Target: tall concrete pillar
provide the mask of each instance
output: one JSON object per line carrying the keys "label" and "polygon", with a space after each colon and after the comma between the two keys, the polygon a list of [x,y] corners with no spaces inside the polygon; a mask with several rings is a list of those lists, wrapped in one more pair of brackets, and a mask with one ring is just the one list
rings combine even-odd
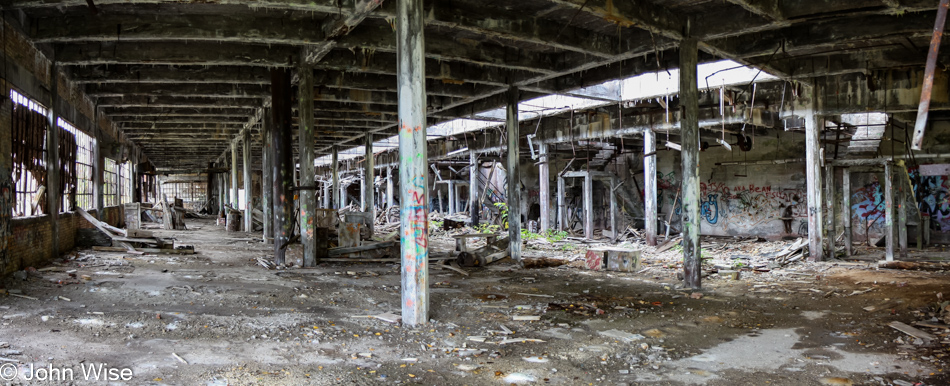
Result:
{"label": "tall concrete pillar", "polygon": [[521,251],[522,247],[521,232],[521,200],[520,183],[521,179],[519,159],[520,155],[519,143],[520,135],[520,127],[518,113],[519,91],[517,87],[510,86],[507,92],[507,125],[508,146],[507,161],[508,183],[508,213],[510,258],[521,265]]}
{"label": "tall concrete pillar", "polygon": [[243,179],[243,186],[245,191],[244,202],[245,207],[244,214],[244,232],[253,232],[252,184],[250,154],[250,130],[244,130],[243,133],[242,145]]}
{"label": "tall concrete pillar", "polygon": [[649,129],[644,131],[644,195],[645,233],[646,241],[648,246],[657,246],[657,241],[658,212],[657,191],[656,175],[657,165],[656,142],[656,133]]}
{"label": "tall concrete pillar", "polygon": [[393,167],[388,167],[387,170],[387,174],[386,197],[386,207],[388,211],[394,204],[394,194]]}
{"label": "tall concrete pillar", "polygon": [[231,179],[230,183],[231,189],[231,205],[234,210],[238,210],[239,206],[239,196],[238,175],[239,171],[238,166],[238,153],[237,140],[233,140],[230,145],[231,153]]}
{"label": "tall concrete pillar", "polygon": [[539,223],[539,230],[542,234],[550,229],[550,168],[550,164],[548,150],[548,145],[545,143],[539,143],[539,204],[541,209]]}
{"label": "tall concrete pillar", "polygon": [[400,246],[402,285],[402,321],[410,327],[425,324],[428,320],[429,293],[428,288],[428,211],[426,113],[423,6],[423,0],[398,0],[396,21],[397,43],[397,73],[398,101],[400,173],[400,201],[401,205],[400,220],[402,232]]}
{"label": "tall concrete pillar", "polygon": [[362,200],[364,208],[363,211],[370,213],[371,220],[368,226],[370,235],[374,234],[375,211],[374,194],[375,168],[373,148],[373,134],[367,133],[364,139],[365,158],[364,163],[364,188]]}
{"label": "tall concrete pillar", "polygon": [[334,145],[332,148],[331,167],[331,172],[332,182],[331,193],[333,196],[331,208],[336,209],[342,208],[342,201],[344,197],[340,194],[341,188],[340,184],[339,171],[338,151],[338,147]]}
{"label": "tall concrete pillar", "polygon": [[294,208],[292,187],[294,182],[294,166],[292,155],[291,95],[292,91],[289,71],[283,68],[271,69],[272,86],[272,118],[273,122],[272,143],[274,150],[274,161],[273,176],[274,202],[275,264],[281,265],[285,263],[286,246],[289,242],[295,226],[293,220]]}
{"label": "tall concrete pillar", "polygon": [[686,38],[680,42],[680,106],[682,113],[681,131],[682,183],[682,215],[685,287],[697,289],[701,287],[700,200],[699,160],[698,93],[697,81],[698,41],[694,38]]}
{"label": "tall concrete pillar", "polygon": [[272,142],[273,122],[271,115],[271,108],[268,107],[263,109],[262,120],[262,201],[263,223],[263,241],[266,243],[274,238],[274,214],[273,209],[274,195],[273,182],[274,158]]}
{"label": "tall concrete pillar", "polygon": [[[313,69],[308,66],[302,64],[298,71],[299,82],[298,89],[298,101],[299,123],[298,127],[300,186],[305,188],[299,191],[299,210],[298,217],[301,242],[303,246],[303,267],[314,267],[318,263],[317,258],[314,221],[316,205],[315,196],[315,177],[314,162],[315,156],[314,113],[314,90]],[[299,63],[306,63],[304,49],[301,54]]]}
{"label": "tall concrete pillar", "polygon": [[[49,67],[51,83],[50,91],[51,99],[49,103],[49,126],[47,138],[47,149],[56,149],[46,152],[47,158],[47,207],[49,211],[50,231],[50,258],[56,258],[59,254],[59,216],[61,205],[61,198],[62,192],[59,153],[59,136],[60,130],[57,123],[58,116],[57,103],[59,96],[58,92],[59,68],[54,56]],[[117,191],[117,196],[122,191]],[[102,218],[102,212],[99,217]]]}
{"label": "tall concrete pillar", "polygon": [[566,193],[565,178],[559,175],[557,178],[557,191],[556,195],[557,209],[557,229],[560,231],[564,231],[568,228],[566,226],[567,218],[565,197]]}
{"label": "tall concrete pillar", "polygon": [[813,82],[808,111],[805,112],[806,133],[805,137],[806,141],[806,187],[808,222],[809,254],[809,261],[821,261],[823,256],[823,225],[822,210],[823,202],[822,198],[821,153],[820,133],[821,129],[821,119],[817,112],[820,107],[818,99],[819,94],[817,82]]}
{"label": "tall concrete pillar", "polygon": [[844,231],[844,243],[846,256],[852,256],[852,236],[851,201],[851,186],[850,177],[851,173],[849,167],[844,167],[842,170],[842,203],[841,207],[842,211],[842,216]]}
{"label": "tall concrete pillar", "polygon": [[884,177],[885,181],[884,195],[885,201],[885,228],[886,236],[885,261],[894,261],[895,243],[894,199],[893,178],[893,167],[889,161],[885,165]]}
{"label": "tall concrete pillar", "polygon": [[582,198],[583,206],[585,238],[589,240],[593,238],[593,199],[592,184],[593,182],[592,177],[589,173],[584,176]]}

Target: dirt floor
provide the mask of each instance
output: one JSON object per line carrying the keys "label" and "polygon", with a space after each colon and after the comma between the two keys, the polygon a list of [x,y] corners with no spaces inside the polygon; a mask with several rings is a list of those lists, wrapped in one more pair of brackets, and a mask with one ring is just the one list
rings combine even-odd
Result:
{"label": "dirt floor", "polygon": [[[30,367],[72,367],[103,362],[114,368],[131,367],[135,377],[126,384],[238,385],[253,384],[383,384],[465,385],[526,383],[572,385],[950,385],[945,369],[950,342],[938,304],[950,290],[946,272],[878,270],[875,261],[798,262],[754,270],[761,249],[782,247],[767,242],[722,240],[709,251],[722,258],[748,259],[738,281],[715,273],[704,279],[703,291],[684,291],[678,283],[677,251],[655,254],[646,248],[641,270],[629,273],[586,270],[580,263],[586,247],[573,241],[570,248],[529,241],[525,254],[530,257],[557,257],[575,262],[555,268],[522,269],[505,261],[482,268],[466,268],[470,277],[447,270],[430,269],[430,324],[414,329],[367,316],[400,312],[400,271],[395,264],[322,264],[314,269],[266,270],[255,259],[272,251],[257,234],[229,233],[209,220],[188,220],[188,231],[156,231],[197,249],[194,255],[139,255],[79,250],[50,266],[4,282],[13,295],[0,298],[0,364],[18,364],[21,384]],[[938,328],[917,327],[936,336],[934,340],[917,339],[887,326],[891,322],[929,322]],[[538,321],[513,320],[537,315]],[[449,249],[448,241],[433,247]]]}

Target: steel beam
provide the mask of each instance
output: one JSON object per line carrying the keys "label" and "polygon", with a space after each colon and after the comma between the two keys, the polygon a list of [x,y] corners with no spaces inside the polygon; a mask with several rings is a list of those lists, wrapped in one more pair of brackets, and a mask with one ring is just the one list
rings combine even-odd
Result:
{"label": "steel beam", "polygon": [[399,153],[402,160],[399,168],[401,209],[400,214],[401,234],[400,251],[401,261],[402,319],[403,323],[411,327],[427,323],[429,302],[428,278],[428,203],[426,125],[425,58],[424,25],[423,21],[424,11],[422,0],[397,0],[396,35],[397,57],[397,78],[399,101],[398,107],[399,129]]}

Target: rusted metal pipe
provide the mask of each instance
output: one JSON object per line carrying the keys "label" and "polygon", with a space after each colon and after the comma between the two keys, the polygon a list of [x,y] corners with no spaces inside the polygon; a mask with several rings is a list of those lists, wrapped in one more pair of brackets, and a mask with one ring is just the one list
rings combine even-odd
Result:
{"label": "rusted metal pipe", "polygon": [[934,78],[938,57],[939,49],[947,15],[950,4],[950,0],[941,0],[938,7],[936,20],[926,63],[924,80],[921,91],[921,96],[915,128],[911,146],[912,150],[921,150],[923,139],[928,117]]}

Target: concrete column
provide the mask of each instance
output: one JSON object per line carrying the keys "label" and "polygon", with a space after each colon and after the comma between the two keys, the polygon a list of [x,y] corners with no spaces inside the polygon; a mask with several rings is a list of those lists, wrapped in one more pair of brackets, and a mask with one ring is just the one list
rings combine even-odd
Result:
{"label": "concrete column", "polygon": [[323,203],[322,207],[326,209],[331,209],[331,182],[325,179],[322,183],[323,187],[323,198],[322,196]]}
{"label": "concrete column", "polygon": [[550,165],[548,151],[548,145],[545,143],[539,143],[539,205],[541,209],[539,223],[539,230],[543,235],[550,227]]}
{"label": "concrete column", "polygon": [[851,227],[852,223],[851,214],[851,186],[850,177],[851,173],[849,168],[845,167],[842,170],[842,209],[841,213],[844,230],[844,237],[843,241],[845,246],[845,250],[846,256],[852,256],[852,231]]}
{"label": "concrete column", "polygon": [[333,197],[330,208],[335,209],[342,208],[341,200],[344,198],[340,193],[341,191],[339,173],[338,148],[335,145],[332,147],[331,164],[331,170],[332,184],[331,193]]}
{"label": "concrete column", "polygon": [[480,172],[480,168],[477,155],[475,151],[470,151],[470,166],[469,191],[469,209],[471,220],[471,225],[474,227],[479,225],[480,208],[478,182],[478,176]]}
{"label": "concrete column", "polygon": [[520,137],[520,126],[518,116],[519,91],[517,87],[511,86],[507,92],[507,120],[508,152],[507,156],[508,200],[508,214],[510,255],[512,260],[521,264],[521,251],[522,247],[521,236],[521,200],[520,183],[521,179],[519,159],[520,155],[519,141]]}
{"label": "concrete column", "polygon": [[894,215],[894,194],[892,172],[893,174],[893,167],[889,162],[885,164],[884,178],[885,180],[885,189],[884,193],[885,199],[885,222],[886,242],[885,257],[886,261],[893,261],[894,259],[895,242]]}
{"label": "concrete column", "polygon": [[386,207],[388,211],[394,204],[393,200],[394,196],[393,189],[394,191],[393,173],[393,169],[394,168],[390,167],[386,169],[388,174],[387,176],[386,195]]}
{"label": "concrete column", "polygon": [[567,219],[565,198],[566,190],[565,181],[563,177],[559,176],[557,178],[557,190],[556,194],[557,208],[557,229],[560,231],[566,231],[566,223]]}
{"label": "concrete column", "polygon": [[239,207],[239,197],[238,174],[238,155],[237,140],[231,142],[231,178],[230,182],[231,190],[231,205],[236,211]]}
{"label": "concrete column", "polygon": [[274,239],[274,214],[273,210],[274,194],[274,190],[272,184],[274,180],[273,174],[274,168],[274,158],[272,142],[273,128],[273,120],[271,114],[271,109],[269,107],[263,109],[262,120],[262,201],[263,223],[263,241],[267,243]]}
{"label": "concrete column", "polygon": [[682,149],[681,153],[682,161],[682,198],[681,211],[682,215],[685,287],[697,289],[701,287],[700,203],[699,154],[698,105],[697,68],[698,51],[696,38],[688,38],[681,41],[680,46],[680,107],[682,112],[681,133]]}
{"label": "concrete column", "polygon": [[[93,176],[94,196],[95,207],[100,218],[104,207],[104,157],[100,146],[99,131],[98,128],[94,131],[96,137],[93,156],[94,158]],[[156,196],[156,201],[160,201],[160,197]],[[98,109],[95,114],[98,118]],[[156,187],[157,185],[157,176],[156,178]]]}
{"label": "concrete column", "polygon": [[365,189],[363,193],[362,201],[364,207],[363,211],[370,214],[371,220],[368,226],[370,236],[374,235],[375,209],[374,189],[375,187],[375,162],[373,148],[373,134],[367,133],[364,139],[364,147],[365,151],[364,160],[364,183]]}
{"label": "concrete column", "polygon": [[897,228],[898,232],[898,239],[899,255],[902,259],[906,259],[908,256],[907,222],[907,208],[906,201],[908,193],[904,184],[902,183],[897,186],[899,186],[897,200],[897,216],[898,224]]}
{"label": "concrete column", "polygon": [[448,205],[448,214],[453,214],[457,211],[456,202],[456,189],[454,181],[449,180],[451,181],[447,181],[448,199],[449,200]]}
{"label": "concrete column", "polygon": [[826,211],[824,220],[825,228],[825,232],[824,236],[825,240],[825,257],[832,260],[834,257],[836,233],[835,230],[835,189],[836,191],[834,170],[833,166],[828,162],[825,167],[823,177],[825,188],[824,195],[825,203],[824,207]]}
{"label": "concrete column", "polygon": [[[318,263],[316,256],[315,225],[314,221],[316,205],[315,194],[315,178],[314,161],[315,157],[314,112],[314,88],[313,69],[302,64],[298,71],[299,82],[298,87],[298,104],[299,120],[298,129],[300,186],[305,187],[299,192],[299,210],[298,217],[301,242],[303,246],[303,267],[314,267]],[[299,63],[305,63],[306,50],[302,50]]]}
{"label": "concrete column", "polygon": [[425,324],[428,320],[429,293],[428,288],[428,218],[427,180],[426,113],[423,6],[423,0],[397,0],[396,30],[397,34],[397,73],[400,164],[399,168],[401,209],[400,220],[402,232],[400,246],[402,285],[402,321],[410,327]]}
{"label": "concrete column", "polygon": [[[59,254],[59,225],[58,221],[60,212],[62,191],[61,186],[61,177],[59,163],[59,137],[60,129],[57,123],[58,114],[57,105],[59,98],[58,90],[59,68],[54,57],[49,68],[51,83],[50,91],[51,99],[49,103],[49,128],[47,132],[47,152],[47,207],[49,211],[48,218],[50,222],[50,258],[56,258]],[[102,218],[102,212],[99,217]]]}
{"label": "concrete column", "polygon": [[292,131],[291,96],[292,91],[290,79],[290,72],[284,68],[271,69],[272,86],[272,118],[273,122],[272,143],[274,150],[273,171],[274,207],[275,257],[275,264],[280,265],[285,263],[286,246],[289,242],[295,226],[293,221],[294,209],[292,186],[294,182],[294,165],[292,157]]}
{"label": "concrete column", "polygon": [[821,261],[823,254],[823,234],[821,176],[821,146],[820,142],[821,120],[818,113],[819,104],[817,100],[819,93],[816,85],[812,90],[809,109],[805,112],[806,120],[806,186],[807,202],[809,249],[809,261]]}
{"label": "concrete column", "polygon": [[244,202],[245,207],[244,214],[244,232],[253,232],[253,228],[252,187],[250,147],[250,131],[244,129],[242,143],[243,147],[242,151],[243,173],[243,186],[245,191]]}
{"label": "concrete column", "polygon": [[616,242],[619,235],[617,216],[618,216],[618,204],[616,195],[615,190],[619,183],[617,179],[612,177],[610,180],[610,185],[608,193],[609,197],[610,209],[610,226],[612,231],[612,235],[611,240]]}
{"label": "concrete column", "polygon": [[582,192],[582,196],[584,220],[584,230],[585,238],[589,240],[593,238],[593,205],[592,188],[593,180],[589,172],[584,178]]}
{"label": "concrete column", "polygon": [[656,174],[657,166],[656,141],[656,134],[651,129],[644,132],[644,221],[646,242],[648,246],[657,246],[657,239],[658,211]]}

